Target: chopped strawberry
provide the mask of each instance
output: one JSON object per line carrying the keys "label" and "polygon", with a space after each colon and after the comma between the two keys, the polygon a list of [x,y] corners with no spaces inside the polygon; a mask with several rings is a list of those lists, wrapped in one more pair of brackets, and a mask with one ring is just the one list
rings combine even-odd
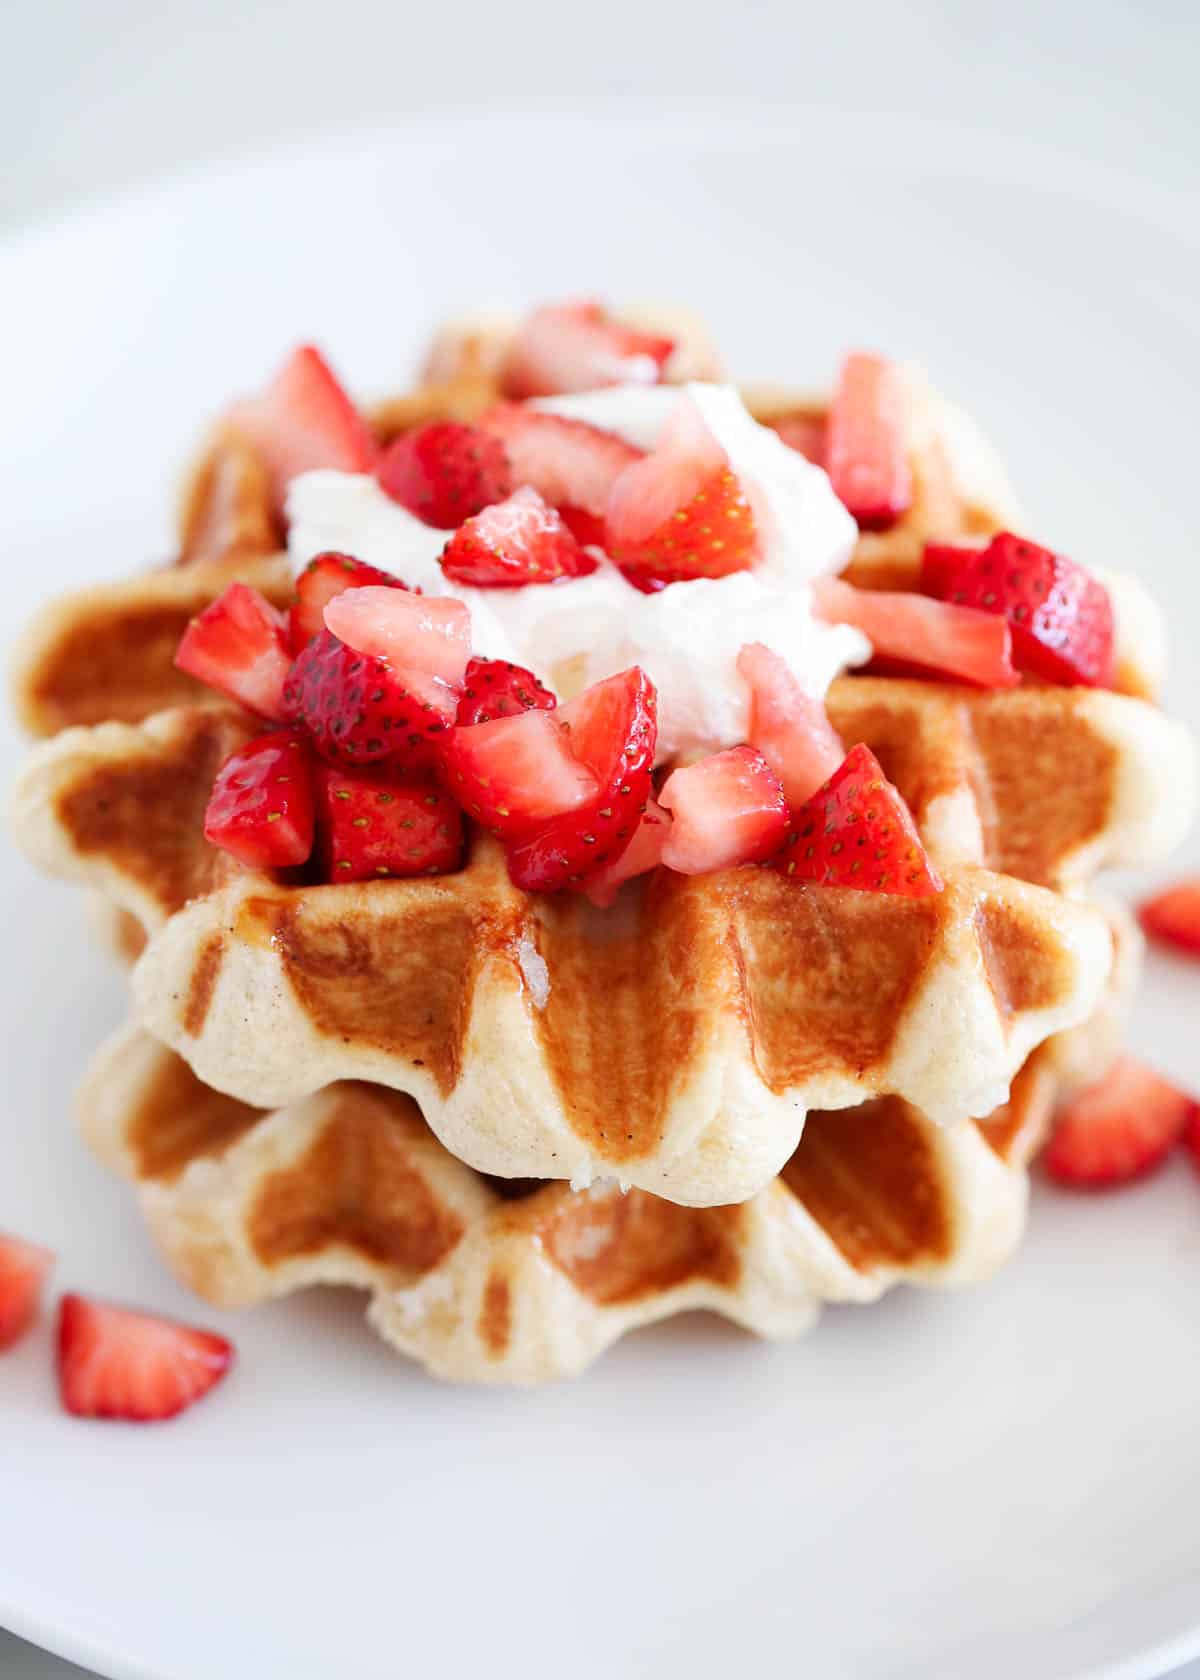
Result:
{"label": "chopped strawberry", "polygon": [[234,1360],[233,1346],[222,1336],[69,1293],[62,1298],[58,1329],[58,1373],[63,1408],[77,1416],[149,1422],[171,1418],[204,1396],[226,1375]]}
{"label": "chopped strawberry", "polygon": [[1109,687],[1114,676],[1114,627],[1111,603],[1107,590],[1083,568],[1049,550],[1004,531],[982,548],[927,545],[923,562],[922,587],[927,595],[1005,617],[1012,633],[1013,662],[1018,669],[1054,683]]}
{"label": "chopped strawberry", "polygon": [[304,345],[296,350],[263,393],[235,404],[229,415],[230,424],[251,443],[267,468],[276,510],[284,510],[288,483],[300,473],[317,468],[330,468],[352,473],[371,471],[378,448],[367,424],[317,349]]}
{"label": "chopped strawberry", "polygon": [[455,692],[441,685],[439,694],[427,680],[419,685],[397,672],[387,660],[369,657],[348,647],[329,631],[322,631],[295,661],[285,693],[291,719],[305,726],[319,754],[332,761],[361,765],[391,761],[406,773],[419,773],[433,769],[438,761],[438,749],[456,710]]}
{"label": "chopped strawberry", "polygon": [[524,834],[548,819],[589,806],[597,794],[597,777],[573,754],[570,734],[560,720],[562,713],[535,709],[450,731],[442,754],[445,783],[461,806],[482,825],[504,838]]}
{"label": "chopped strawberry", "polygon": [[872,752],[862,743],[853,747],[840,767],[816,794],[791,814],[791,827],[784,847],[771,861],[769,866],[790,878],[909,897],[926,897],[942,890],[942,882],[929,861],[907,806],[897,789],[887,780]]}
{"label": "chopped strawberry", "polygon": [[845,747],[830,723],[823,703],[807,694],[783,657],[761,643],[744,644],[738,655],[737,670],[751,690],[749,743],[760,751],[781,782],[788,805],[794,809],[804,803],[835,771],[845,757]]}
{"label": "chopped strawberry", "polygon": [[673,339],[636,330],[610,318],[597,302],[583,301],[539,308],[520,326],[509,347],[502,372],[503,389],[510,397],[523,398],[586,390],[627,383],[654,384],[660,381],[664,367],[674,349]]}
{"label": "chopped strawberry", "polygon": [[824,466],[826,458],[826,443],[827,423],[823,417],[801,414],[787,416],[771,423],[772,428],[788,446],[815,464]]}
{"label": "chopped strawberry", "polygon": [[640,668],[634,667],[592,686],[554,714],[570,731],[571,751],[593,775],[600,790],[586,803],[550,821],[508,846],[508,866],[513,883],[527,890],[555,890],[584,881],[619,858],[637,830],[651,792],[651,776],[657,740],[657,696],[653,684]]}
{"label": "chopped strawberry", "polygon": [[1200,1104],[1195,1104],[1192,1109],[1185,1125],[1183,1141],[1194,1165],[1200,1170]]}
{"label": "chopped strawberry", "polygon": [[1121,1184],[1144,1175],[1160,1165],[1196,1118],[1197,1106],[1192,1098],[1131,1057],[1123,1055],[1100,1082],[1069,1100],[1058,1114],[1055,1130],[1042,1158],[1048,1172],[1057,1182],[1076,1187],[1100,1188]]}
{"label": "chopped strawberry", "polygon": [[503,717],[514,716],[531,709],[555,709],[557,698],[527,669],[508,661],[472,658],[467,666],[456,718],[458,727],[465,727]]}
{"label": "chopped strawberry", "polygon": [[500,403],[487,412],[479,424],[502,441],[511,462],[513,485],[529,485],[557,510],[580,544],[603,545],[604,517],[613,482],[626,467],[642,458],[642,452],[620,437],[582,421],[515,403]]}
{"label": "chopped strawberry", "polygon": [[453,598],[432,598],[392,589],[366,588],[343,594],[327,605],[325,619],[327,628],[350,647],[371,657],[387,659],[404,685],[451,720],[454,716],[471,651],[470,610]]}
{"label": "chopped strawberry", "polygon": [[43,1284],[54,1262],[54,1254],[49,1250],[16,1237],[0,1232],[0,1351],[9,1348],[23,1335],[36,1318]]}
{"label": "chopped strawberry", "polygon": [[475,587],[513,587],[554,582],[560,578],[583,576],[595,570],[597,561],[583,550],[557,511],[547,505],[537,491],[525,485],[504,501],[467,520],[449,541],[441,557],[442,571],[454,582]]}
{"label": "chopped strawberry", "polygon": [[1012,640],[1008,623],[996,614],[970,606],[961,606],[913,593],[862,590],[834,577],[814,581],[814,607],[818,616],[830,622],[855,625],[871,640],[874,650],[872,669],[895,675],[936,675],[991,688],[1010,688],[1020,680],[1012,662]]}
{"label": "chopped strawberry", "polygon": [[629,842],[615,859],[586,878],[580,889],[593,904],[601,908],[609,907],[614,901],[621,885],[630,879],[655,869],[662,860],[663,849],[671,823],[671,816],[652,798],[648,798],[640,821]]}
{"label": "chopped strawberry", "polygon": [[188,624],[174,657],[175,666],[262,716],[280,721],[284,716],[283,690],[291,663],[288,619],[257,591],[241,582],[230,583],[222,595]]}
{"label": "chopped strawberry", "polygon": [[904,391],[896,368],[881,357],[859,352],[845,357],[829,410],[825,443],[826,465],[832,488],[862,529],[877,530],[890,528],[912,505],[912,480],[907,451]]}
{"label": "chopped strawberry", "polygon": [[322,853],[326,864],[326,878],[331,881],[358,881],[373,878],[441,874],[458,868],[462,861],[463,833],[460,812],[446,792],[426,782],[398,782],[384,775],[322,767],[317,770],[317,793],[320,816]]}
{"label": "chopped strawberry", "polygon": [[1191,955],[1200,956],[1200,877],[1182,881],[1158,894],[1143,904],[1138,911],[1141,924],[1148,935]]}
{"label": "chopped strawberry", "polygon": [[714,754],[671,773],[658,796],[663,807],[671,813],[672,821],[663,845],[661,859],[667,867],[685,874],[698,874],[764,860],[779,850],[788,832],[788,810],[781,781],[760,751],[744,744]]}
{"label": "chopped strawberry", "polygon": [[301,736],[280,732],[259,737],[229,757],[217,773],[206,811],[204,833],[209,842],[227,851],[253,868],[291,867],[305,862],[312,851],[314,823],[312,773],[307,743]]}
{"label": "chopped strawberry", "polygon": [[389,496],[431,527],[453,530],[491,504],[505,499],[520,480],[514,478],[505,448],[498,438],[478,427],[447,421],[430,423],[399,435],[390,445],[376,467],[376,479]]}
{"label": "chopped strawberry", "polygon": [[313,637],[324,629],[324,610],[328,603],[348,589],[372,586],[379,587],[407,588],[400,580],[387,573],[342,553],[327,551],[314,557],[300,574],[296,582],[297,600],[291,611],[291,646],[297,656]]}

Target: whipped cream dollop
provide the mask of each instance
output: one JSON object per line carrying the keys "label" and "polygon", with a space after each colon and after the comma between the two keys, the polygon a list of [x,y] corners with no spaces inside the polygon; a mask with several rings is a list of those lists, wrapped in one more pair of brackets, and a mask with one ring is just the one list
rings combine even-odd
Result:
{"label": "whipped cream dollop", "polygon": [[472,589],[446,580],[438,561],[450,533],[429,528],[385,494],[373,477],[322,470],[299,475],[288,492],[289,552],[297,571],[323,549],[343,551],[431,594],[453,595],[470,607],[476,653],[522,663],[568,699],[582,687],[638,663],[659,691],[659,761],[714,751],[747,739],[750,692],[735,667],[743,643],[760,640],[786,659],[807,692],[820,699],[838,672],[869,657],[869,642],[853,627],[827,624],[813,616],[811,580],[843,568],[857,539],[856,524],[833,493],[825,473],[752,419],[732,387],[692,384],[681,388],[624,386],[540,401],[537,405],[615,432],[642,449],[653,449],[677,403],[689,401],[722,448],[752,503],[763,547],[756,567],[721,578],[677,583],[652,596],[640,592],[605,560],[587,577],[512,589]]}

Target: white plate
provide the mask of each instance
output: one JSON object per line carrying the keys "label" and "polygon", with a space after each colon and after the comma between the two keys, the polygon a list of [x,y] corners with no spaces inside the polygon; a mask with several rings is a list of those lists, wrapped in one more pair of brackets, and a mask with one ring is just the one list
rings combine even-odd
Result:
{"label": "white plate", "polygon": [[[526,1395],[438,1387],[368,1337],[352,1298],[323,1294],[232,1319],[195,1307],[164,1274],[123,1190],[87,1158],[73,1134],[69,1094],[87,1054],[122,1013],[122,983],[82,930],[80,901],[8,857],[3,881],[2,1024],[7,1093],[0,1135],[0,1225],[29,1230],[61,1251],[57,1280],[216,1323],[238,1339],[235,1377],[185,1420],[153,1431],[77,1423],[56,1411],[45,1327],[0,1367],[0,1622],[114,1676],[312,1680],[481,1671],[530,1679],[791,1672],[865,1679],[1146,1676],[1200,1649],[1199,1189],[1184,1167],[1112,1201],[1038,1194],[1028,1246],[994,1284],[959,1296],[901,1292],[876,1309],[833,1311],[810,1340],[768,1348],[703,1319],[634,1337],[578,1384]],[[680,113],[478,115],[309,143],[158,184],[10,244],[0,257],[0,483],[9,633],[50,590],[127,570],[167,547],[168,486],[206,413],[259,380],[295,339],[315,336],[363,393],[401,386],[428,325],[449,310],[596,288],[615,298],[686,299],[709,317],[742,373],[820,381],[842,346],[866,342],[921,359],[994,430],[1043,533],[1088,559],[1144,569],[1190,647],[1200,615],[1193,398],[1200,383],[1194,207],[1043,154],[911,124],[691,110]],[[1138,1023],[1141,1049],[1179,1077],[1200,1079],[1194,1029],[1200,974],[1159,960]],[[1200,720],[1195,657],[1170,699]]]}

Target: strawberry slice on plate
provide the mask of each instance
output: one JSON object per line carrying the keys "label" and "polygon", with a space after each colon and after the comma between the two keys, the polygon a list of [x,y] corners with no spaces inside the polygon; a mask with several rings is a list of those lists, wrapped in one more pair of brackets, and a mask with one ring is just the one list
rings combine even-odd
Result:
{"label": "strawberry slice on plate", "polygon": [[661,860],[667,867],[684,874],[698,874],[764,860],[779,850],[788,832],[788,811],[782,783],[763,754],[754,747],[742,745],[716,753],[671,773],[660,792],[659,802],[673,817],[662,848]]}
{"label": "strawberry slice on plate", "polygon": [[1194,956],[1200,956],[1200,877],[1182,881],[1164,890],[1141,905],[1138,914],[1143,929],[1152,938]]}
{"label": "strawberry slice on plate", "polygon": [[516,403],[500,403],[483,415],[480,425],[501,440],[511,464],[513,485],[529,485],[557,510],[580,543],[602,545],[605,510],[614,481],[625,468],[642,458],[644,453],[615,434],[581,421]]}
{"label": "strawberry slice on plate", "polygon": [[781,782],[788,805],[794,808],[803,804],[836,770],[845,757],[845,748],[830,722],[823,703],[808,694],[783,658],[762,643],[746,643],[738,654],[737,669],[751,690],[749,744],[758,749]]}
{"label": "strawberry slice on plate", "polygon": [[1070,1099],[1059,1112],[1053,1134],[1042,1158],[1048,1174],[1059,1183],[1080,1188],[1108,1188],[1144,1176],[1160,1165],[1196,1119],[1198,1109],[1194,1099],[1130,1056],[1122,1056],[1102,1080]]}
{"label": "strawberry slice on plate", "polygon": [[1012,635],[1013,662],[1017,669],[1057,684],[1111,687],[1114,675],[1114,623],[1110,597],[1102,584],[1070,559],[1004,531],[982,548],[935,544],[925,547],[921,587],[928,596],[1005,617]]}
{"label": "strawberry slice on plate", "polygon": [[414,681],[396,671],[388,660],[360,654],[326,630],[311,641],[293,665],[284,694],[290,718],[305,727],[317,752],[330,761],[361,765],[392,761],[398,769],[418,773],[433,769],[438,760],[438,748],[458,706],[455,690],[424,677]]}
{"label": "strawberry slice on plate", "polygon": [[579,888],[596,907],[607,908],[613,903],[621,886],[628,880],[654,869],[661,863],[664,845],[671,825],[671,815],[653,798],[648,798],[639,823],[629,842],[614,860],[587,877]]}
{"label": "strawberry slice on plate", "polygon": [[657,384],[675,347],[673,338],[637,330],[611,318],[598,302],[586,300],[541,307],[532,313],[518,328],[507,351],[502,372],[502,385],[508,397],[523,398],[552,395],[630,383]]}
{"label": "strawberry slice on plate", "polygon": [[455,721],[460,728],[535,709],[552,710],[557,704],[556,696],[547,689],[532,672],[512,662],[473,657],[467,665],[462,692]]}
{"label": "strawberry slice on plate", "polygon": [[896,523],[912,506],[912,477],[908,459],[904,390],[896,367],[879,356],[857,352],[844,358],[829,410],[825,440],[825,465],[833,490],[863,530],[884,530]]}
{"label": "strawberry slice on plate", "polygon": [[470,610],[461,602],[451,598],[434,598],[392,589],[369,587],[344,593],[328,604],[325,614],[326,628],[349,647],[373,658],[387,658],[406,687],[451,720],[454,716],[471,651]]}
{"label": "strawberry slice on plate", "polygon": [[280,732],[256,738],[227,759],[216,776],[206,811],[204,829],[206,839],[253,868],[282,868],[304,864],[312,851],[314,819],[312,773],[307,742],[302,736]]}
{"label": "strawberry slice on plate", "polygon": [[591,807],[598,790],[597,776],[573,753],[570,733],[561,721],[562,711],[532,710],[449,731],[442,754],[444,782],[460,805],[478,822],[503,838],[528,833],[545,820]]}
{"label": "strawberry slice on plate", "polygon": [[14,1345],[32,1324],[37,1315],[43,1284],[56,1258],[50,1250],[0,1231],[0,1352]]}
{"label": "strawberry slice on plate", "polygon": [[175,666],[263,717],[278,720],[285,718],[283,692],[292,660],[288,618],[258,592],[242,582],[231,583],[222,595],[189,623],[174,655]]}
{"label": "strawberry slice on plate", "polygon": [[790,830],[785,844],[768,866],[794,879],[910,897],[927,897],[942,890],[942,882],[927,857],[910,812],[898,790],[886,778],[873,753],[862,743],[853,747],[835,774],[806,802],[792,812]]}
{"label": "strawberry slice on plate", "polygon": [[149,1422],[169,1419],[201,1399],[226,1375],[235,1360],[233,1346],[220,1335],[70,1293],[63,1297],[58,1324],[58,1375],[63,1408],[75,1416]]}
{"label": "strawberry slice on plate", "polygon": [[861,590],[837,578],[820,578],[813,583],[815,614],[829,622],[855,625],[871,640],[875,654],[870,669],[893,675],[938,676],[998,689],[1011,687],[1020,680],[1012,661],[1012,639],[1006,619],[972,606],[960,606],[914,593]]}
{"label": "strawberry slice on plate", "polygon": [[351,588],[380,587],[407,588],[400,580],[389,574],[347,555],[334,551],[327,551],[315,556],[299,575],[296,585],[297,599],[291,610],[290,626],[292,651],[298,655],[313,637],[324,629],[324,608],[336,597]]}
{"label": "strawberry slice on plate", "polygon": [[237,402],[228,415],[231,425],[250,442],[266,466],[276,511],[283,512],[288,484],[298,473],[328,467],[350,473],[370,472],[378,453],[373,433],[319,351],[311,346],[300,346],[259,396]]}
{"label": "strawberry slice on plate", "polygon": [[491,504],[505,499],[520,480],[514,477],[504,445],[497,436],[478,427],[447,421],[420,426],[395,438],[374,470],[378,483],[391,498],[431,527],[453,530]]}
{"label": "strawberry slice on plate", "polygon": [[386,776],[322,766],[317,769],[317,795],[326,878],[333,882],[443,874],[461,866],[464,834],[459,810],[444,790],[425,782],[401,782]]}
{"label": "strawberry slice on plate", "polygon": [[587,575],[596,569],[597,561],[580,546],[560,514],[532,488],[526,485],[507,498],[466,521],[452,537],[440,557],[444,575],[455,583],[480,588],[549,584],[561,579]]}

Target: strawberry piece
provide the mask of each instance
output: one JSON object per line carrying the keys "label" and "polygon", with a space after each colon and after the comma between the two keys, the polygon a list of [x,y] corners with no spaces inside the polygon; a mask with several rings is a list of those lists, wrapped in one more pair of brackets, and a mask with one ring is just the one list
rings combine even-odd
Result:
{"label": "strawberry piece", "polygon": [[306,861],[312,850],[314,821],[312,775],[307,744],[302,737],[282,732],[261,736],[230,756],[217,773],[206,811],[204,827],[205,838],[253,868],[293,867]]}
{"label": "strawberry piece", "polygon": [[295,661],[287,684],[285,697],[290,717],[308,730],[315,748],[327,760],[359,765],[392,761],[406,772],[420,773],[435,768],[441,741],[454,716],[456,701],[451,689],[429,683],[415,684],[395,671],[387,660],[365,656],[346,646],[330,631],[322,631]]}
{"label": "strawberry piece", "polygon": [[285,716],[283,692],[291,662],[288,619],[257,591],[241,582],[230,583],[222,595],[189,623],[175,652],[175,666],[262,716],[280,721]]}
{"label": "strawberry piece", "polygon": [[657,740],[657,696],[653,684],[640,668],[634,667],[590,687],[554,714],[569,729],[572,752],[592,774],[600,790],[586,803],[552,820],[510,845],[507,853],[510,878],[525,890],[553,891],[585,881],[620,858],[637,830],[651,792],[651,776]]}
{"label": "strawberry piece", "polygon": [[626,881],[656,868],[662,860],[663,848],[670,828],[671,818],[668,812],[652,798],[648,798],[639,823],[627,845],[614,860],[587,877],[580,889],[593,904],[605,909],[614,902],[620,887]]}
{"label": "strawberry piece", "polygon": [[824,466],[826,459],[826,446],[827,424],[824,418],[802,414],[789,416],[770,423],[772,428],[788,446],[815,464]]}
{"label": "strawberry piece", "polygon": [[1111,687],[1114,674],[1114,624],[1109,592],[1083,568],[1051,551],[1003,531],[982,548],[927,545],[923,561],[922,588],[930,596],[1005,617],[1012,633],[1013,661],[1017,669],[1059,684]]}
{"label": "strawberry piece", "polygon": [[1184,1145],[1188,1152],[1195,1167],[1200,1171],[1200,1104],[1195,1104],[1192,1109],[1185,1125],[1183,1137]]}
{"label": "strawberry piece", "polygon": [[227,1373],[234,1361],[234,1348],[223,1336],[69,1293],[62,1298],[58,1328],[58,1374],[63,1407],[75,1416],[146,1422],[163,1420],[178,1414],[208,1393]]}
{"label": "strawberry piece", "polygon": [[334,599],[348,589],[372,586],[379,587],[406,588],[400,579],[342,553],[327,551],[314,557],[300,574],[296,582],[297,600],[291,610],[290,636],[293,652],[298,655],[313,637],[324,629],[324,608]]}
{"label": "strawberry piece", "polygon": [[573,753],[570,735],[560,720],[561,713],[532,708],[519,714],[450,731],[443,752],[443,772],[448,789],[472,817],[503,838],[524,834],[546,820],[590,805],[597,793],[597,777]]}
{"label": "strawberry piece", "polygon": [[912,593],[861,590],[837,578],[820,578],[813,583],[815,614],[829,622],[855,625],[872,641],[874,653],[871,669],[895,675],[939,676],[999,689],[1011,687],[1020,680],[1012,661],[1012,639],[1008,622],[993,613]]}
{"label": "strawberry piece", "polygon": [[809,800],[792,812],[791,829],[783,849],[770,861],[770,867],[791,878],[909,897],[927,897],[942,890],[942,883],[927,856],[908,808],[898,790],[886,779],[873,753],[862,743],[853,747],[838,770]]}
{"label": "strawberry piece", "polygon": [[595,570],[597,561],[583,550],[559,514],[544,501],[537,491],[527,486],[463,524],[448,543],[441,557],[442,570],[451,581],[475,587],[508,587],[551,583],[561,578],[583,576]]}
{"label": "strawberry piece", "polygon": [[43,1284],[54,1262],[54,1256],[50,1250],[10,1235],[0,1232],[0,1351],[12,1347],[32,1324],[37,1315]]}
{"label": "strawberry piece", "polygon": [[452,530],[493,503],[504,500],[520,480],[514,478],[506,450],[497,437],[478,427],[448,421],[434,422],[403,433],[391,443],[376,468],[376,479],[387,494],[430,527]]}
{"label": "strawberry piece", "polygon": [[1047,1171],[1057,1182],[1074,1187],[1101,1188],[1122,1184],[1145,1175],[1162,1163],[1188,1127],[1196,1124],[1197,1106],[1192,1098],[1131,1057],[1123,1055],[1100,1082],[1071,1098],[1061,1110],[1043,1159]]}
{"label": "strawberry piece", "polygon": [[458,868],[462,862],[463,832],[460,813],[446,792],[428,783],[396,781],[385,776],[323,767],[317,769],[317,793],[321,826],[321,846],[327,880],[339,882],[374,878],[442,874]]}
{"label": "strawberry piece", "polygon": [[555,709],[557,698],[527,669],[506,661],[474,658],[467,664],[462,695],[458,706],[456,722],[460,728],[504,717],[514,716],[531,709]]}
{"label": "strawberry piece", "polygon": [[833,773],[845,758],[845,747],[830,723],[823,703],[807,694],[784,659],[761,642],[743,645],[737,660],[737,669],[751,690],[749,741],[762,754],[782,784],[787,804],[794,809],[803,804]]}
{"label": "strawberry piece", "polygon": [[891,527],[912,506],[912,479],[907,452],[904,392],[896,368],[881,357],[859,352],[845,357],[830,406],[825,440],[826,466],[832,488],[863,530],[881,530]]}
{"label": "strawberry piece", "polygon": [[1200,956],[1200,877],[1195,877],[1168,888],[1141,905],[1138,913],[1142,927],[1151,938],[1164,942],[1191,955]]}
{"label": "strawberry piece", "polygon": [[636,330],[610,318],[600,304],[589,300],[539,308],[524,322],[513,337],[504,362],[502,381],[506,395],[519,398],[553,395],[628,383],[657,384],[675,347],[673,338]]}
{"label": "strawberry piece", "polygon": [[603,545],[604,516],[612,486],[623,469],[644,457],[642,452],[617,435],[572,418],[513,403],[501,403],[487,412],[479,424],[501,440],[511,463],[514,486],[529,485],[558,510],[577,541],[585,545]]}
{"label": "strawberry piece", "polygon": [[669,775],[660,793],[660,804],[671,813],[672,822],[663,844],[661,860],[669,868],[685,874],[699,874],[767,859],[780,848],[788,832],[788,812],[782,784],[762,753],[751,746],[741,745],[709,756]]}
{"label": "strawberry piece", "polygon": [[311,346],[298,347],[264,392],[255,398],[240,401],[230,410],[229,423],[249,441],[267,468],[275,510],[283,512],[288,484],[299,473],[325,467],[352,473],[368,472],[373,467],[378,449],[370,429],[318,350]]}
{"label": "strawberry piece", "polygon": [[442,713],[448,723],[453,719],[471,651],[470,612],[464,604],[452,598],[432,598],[405,591],[369,587],[344,593],[330,602],[325,611],[326,626],[339,640],[364,655],[388,660],[403,684],[426,703]]}

